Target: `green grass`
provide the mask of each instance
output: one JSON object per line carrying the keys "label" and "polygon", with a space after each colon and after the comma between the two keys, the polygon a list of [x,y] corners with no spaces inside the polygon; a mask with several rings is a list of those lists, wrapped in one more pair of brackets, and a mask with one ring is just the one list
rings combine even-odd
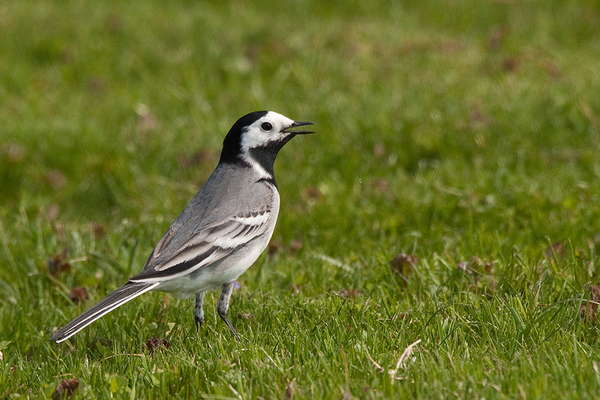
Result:
{"label": "green grass", "polygon": [[[0,397],[51,397],[62,379],[79,379],[78,398],[284,398],[289,399],[486,398],[593,398],[600,392],[600,329],[594,312],[600,269],[600,8],[596,1],[552,1],[258,2],[118,1],[87,2],[5,1],[0,9]],[[271,256],[264,255],[238,282],[229,315],[243,339],[237,343],[215,313],[218,291],[206,296],[206,324],[196,333],[190,300],[179,301],[160,293],[146,294],[98,321],[66,343],[49,342],[50,334],[138,272],[158,240],[215,167],[224,134],[240,115],[260,109],[274,110],[295,119],[315,121],[319,134],[295,139],[282,150],[275,167],[283,202],[273,241],[279,245]],[[71,269],[52,277],[47,262],[67,248]],[[394,271],[389,262],[399,253],[416,255],[419,263]],[[75,285],[89,290],[87,303],[74,305],[68,296]],[[147,339],[167,339],[171,346],[149,354]],[[410,356],[396,369],[404,349],[420,339]]]}

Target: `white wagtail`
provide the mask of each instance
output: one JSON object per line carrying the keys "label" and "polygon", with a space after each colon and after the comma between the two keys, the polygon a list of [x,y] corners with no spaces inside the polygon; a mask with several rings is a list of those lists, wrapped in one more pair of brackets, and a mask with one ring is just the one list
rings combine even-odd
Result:
{"label": "white wagtail", "polygon": [[221,285],[223,289],[217,305],[217,312],[233,334],[239,339],[237,332],[226,317],[234,281],[252,265],[267,246],[275,227],[280,205],[280,199],[275,181],[273,167],[276,156],[281,148],[297,134],[314,133],[289,129],[312,124],[311,122],[298,122],[271,111],[260,111],[245,115],[236,122],[225,137],[219,163],[210,177],[157,244],[141,272],[91,308],[74,319],[52,336],[51,340],[61,342],[69,338],[85,327],[121,305],[150,290],[169,292],[180,298],[196,295],[194,313],[195,322],[199,327],[204,320],[203,301],[205,291]]}

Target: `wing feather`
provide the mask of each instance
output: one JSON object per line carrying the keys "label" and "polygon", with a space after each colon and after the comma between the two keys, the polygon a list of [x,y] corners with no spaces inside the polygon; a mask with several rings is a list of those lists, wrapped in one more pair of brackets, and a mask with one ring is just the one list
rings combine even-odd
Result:
{"label": "wing feather", "polygon": [[[169,252],[169,246],[172,242],[172,237],[166,238],[173,235],[171,228],[157,246],[143,271],[130,280],[134,282],[156,282],[181,276],[218,261],[265,232],[269,224],[270,210],[260,210],[236,215],[219,223],[197,230],[181,245],[176,250]],[[164,257],[167,253],[171,253],[169,257]]]}

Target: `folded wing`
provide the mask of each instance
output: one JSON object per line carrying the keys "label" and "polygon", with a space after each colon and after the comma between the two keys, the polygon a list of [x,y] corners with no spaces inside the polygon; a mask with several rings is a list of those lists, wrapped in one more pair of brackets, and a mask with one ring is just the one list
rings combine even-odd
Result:
{"label": "folded wing", "polygon": [[238,248],[243,246],[262,234],[268,229],[270,210],[264,210],[240,213],[228,219],[196,230],[182,242],[174,239],[178,232],[171,227],[156,247],[141,273],[131,278],[131,282],[159,282],[188,274],[200,268],[204,267],[220,260]]}

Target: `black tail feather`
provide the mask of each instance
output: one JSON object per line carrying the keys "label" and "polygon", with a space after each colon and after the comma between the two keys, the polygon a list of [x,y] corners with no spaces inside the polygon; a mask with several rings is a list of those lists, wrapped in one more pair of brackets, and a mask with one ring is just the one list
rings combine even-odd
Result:
{"label": "black tail feather", "polygon": [[115,309],[138,296],[156,287],[160,283],[145,283],[130,282],[119,288],[88,310],[81,314],[55,333],[50,339],[59,343],[69,338],[93,322]]}

